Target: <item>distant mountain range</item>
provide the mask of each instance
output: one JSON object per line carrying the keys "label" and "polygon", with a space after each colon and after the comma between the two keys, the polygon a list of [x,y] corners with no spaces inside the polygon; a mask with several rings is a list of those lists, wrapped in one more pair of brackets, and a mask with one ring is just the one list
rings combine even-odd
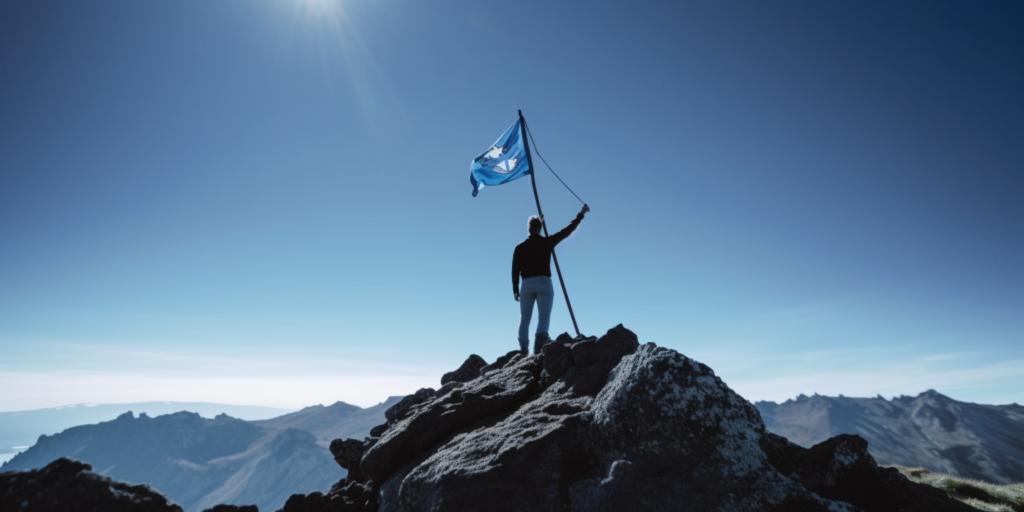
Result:
{"label": "distant mountain range", "polygon": [[[69,428],[58,434],[42,436],[33,446],[0,467],[0,472],[38,469],[63,456],[91,464],[97,473],[132,483],[148,483],[190,512],[195,512],[223,503],[242,505],[255,504],[264,512],[279,509],[292,493],[325,492],[345,475],[326,448],[333,439],[366,438],[371,428],[385,422],[384,411],[401,400],[394,396],[382,404],[365,409],[340,402],[327,406],[318,405],[266,419],[246,421],[222,414],[210,419],[188,411],[158,416],[124,414],[111,421]],[[779,404],[772,402],[755,402],[767,429],[807,448],[840,434],[857,434],[869,441],[868,450],[879,463],[923,467],[931,470],[1002,483],[1024,481],[1024,407],[1015,404],[998,406],[959,402],[931,390],[916,396],[893,399],[805,396]],[[20,418],[28,418],[22,428],[70,418],[69,414],[99,414],[111,406],[78,407],[0,414],[0,430],[13,439],[11,425]],[[213,404],[169,404],[153,402],[144,404],[152,412],[154,403],[172,407],[191,405],[204,411],[232,407]],[[243,408],[240,412],[249,416],[269,413],[272,408]]]}
{"label": "distant mountain range", "polygon": [[54,434],[71,427],[112,420],[128,411],[133,411],[137,414],[145,413],[152,417],[182,411],[194,412],[205,418],[212,418],[219,414],[224,414],[244,420],[258,420],[276,417],[294,410],[257,406],[248,406],[195,402],[142,402],[121,404],[77,404],[58,407],[24,411],[8,412],[0,412],[0,456],[22,450],[34,444],[39,436]]}
{"label": "distant mountain range", "polygon": [[931,389],[915,397],[906,396],[887,400],[880,396],[873,398],[830,397],[817,395],[809,397],[804,395],[780,404],[762,401],[754,404],[759,411],[768,430],[782,436],[799,445],[809,447],[840,434],[857,434],[867,439],[869,452],[881,464],[897,464],[999,483],[1024,482],[1024,405],[984,405],[957,401]]}
{"label": "distant mountain range", "polygon": [[381,404],[365,409],[339,402],[327,407],[319,405],[266,420],[249,422],[222,414],[210,420],[192,412],[178,412],[155,417],[128,412],[110,421],[70,428],[58,434],[40,437],[37,443],[0,467],[0,472],[39,469],[62,456],[89,463],[97,473],[127,482],[149,484],[188,511],[197,511],[223,503],[243,505],[255,504],[262,510],[277,510],[292,493],[324,491],[345,475],[326,447],[333,438],[366,437],[371,427],[384,422],[384,411],[399,399],[393,398]]}
{"label": "distant mountain range", "polygon": [[403,397],[392,397],[381,404],[365,409],[339,401],[328,407],[321,405],[307,407],[302,410],[265,420],[253,421],[255,425],[281,430],[292,428],[308,431],[315,436],[318,445],[328,447],[332,440],[342,438],[361,438],[369,435],[370,429],[385,422],[384,411]]}

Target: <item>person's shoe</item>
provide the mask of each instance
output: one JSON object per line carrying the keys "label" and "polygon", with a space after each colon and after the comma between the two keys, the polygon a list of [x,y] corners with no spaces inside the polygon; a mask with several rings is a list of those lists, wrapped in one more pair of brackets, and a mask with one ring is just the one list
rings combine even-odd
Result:
{"label": "person's shoe", "polygon": [[537,333],[535,338],[534,349],[534,355],[537,355],[541,353],[543,349],[543,346],[550,342],[549,334],[545,333]]}

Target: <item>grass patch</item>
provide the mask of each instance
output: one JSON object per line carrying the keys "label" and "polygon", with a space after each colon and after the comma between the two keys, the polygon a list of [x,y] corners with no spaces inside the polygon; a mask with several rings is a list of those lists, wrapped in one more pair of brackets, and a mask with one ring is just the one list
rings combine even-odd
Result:
{"label": "grass patch", "polygon": [[944,490],[951,497],[981,510],[992,512],[1024,512],[1024,483],[999,485],[957,476],[933,472],[920,468],[910,468],[897,465],[892,465],[898,470],[914,482],[925,484]]}

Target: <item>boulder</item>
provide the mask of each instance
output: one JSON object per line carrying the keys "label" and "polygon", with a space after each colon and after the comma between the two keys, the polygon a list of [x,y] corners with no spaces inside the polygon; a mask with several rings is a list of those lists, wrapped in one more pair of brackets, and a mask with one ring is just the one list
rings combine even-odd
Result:
{"label": "boulder", "polygon": [[807,510],[843,509],[844,505],[831,503],[812,494],[775,471],[760,448],[759,441],[765,430],[756,409],[722,382],[710,368],[675,351],[649,343],[623,359],[609,375],[607,383],[594,399],[587,443],[597,463],[597,476],[571,483],[571,510],[621,510],[625,507],[638,507],[648,510],[678,510],[681,502],[692,510],[786,510],[785,501],[798,502]]}
{"label": "boulder", "polygon": [[526,357],[518,350],[513,350],[495,360],[495,362],[485,366],[480,369],[480,374],[482,375],[489,372],[503,368],[515,358],[519,358]]}
{"label": "boulder", "polygon": [[542,377],[544,383],[549,385],[556,380],[561,377],[573,367],[574,363],[572,356],[571,348],[566,344],[555,342],[550,342],[543,347],[542,352],[543,356]]}
{"label": "boulder", "polygon": [[422,388],[413,394],[408,395],[396,404],[392,406],[385,411],[385,417],[388,423],[392,424],[405,418],[412,414],[410,409],[432,398],[436,395],[436,391],[432,388]]}
{"label": "boulder", "polygon": [[455,436],[411,463],[386,481],[382,488],[380,509],[391,511],[434,510],[564,510],[569,501],[567,483],[579,478],[578,473],[592,467],[579,437],[586,427],[591,397],[571,397],[550,389],[538,398],[527,403],[506,417]]}
{"label": "boulder", "polygon": [[762,437],[761,444],[770,464],[780,472],[801,483],[804,487],[820,496],[850,503],[867,512],[925,512],[970,512],[976,509],[958,501],[950,500],[942,490],[917,484],[907,479],[894,468],[879,467],[869,453],[867,442],[861,436],[841,434],[807,449],[799,446],[778,435],[768,433]]}
{"label": "boulder", "polygon": [[441,384],[444,385],[450,382],[466,382],[474,379],[480,375],[480,370],[487,365],[486,361],[476,354],[472,354],[459,368],[454,371],[444,374],[441,379]]}
{"label": "boulder", "polygon": [[639,346],[637,336],[620,324],[599,338],[592,337],[573,340],[564,344],[569,347],[574,367],[566,372],[562,379],[568,387],[569,392],[579,395],[595,395],[605,386],[610,371],[617,366],[624,356],[634,353]]}
{"label": "boulder", "polygon": [[353,439],[335,439],[330,444],[329,449],[337,463],[343,468],[347,470],[346,480],[351,481],[362,480],[364,476],[359,469],[360,462],[363,456],[372,444],[369,440],[360,441]]}
{"label": "boulder", "polygon": [[379,442],[369,449],[362,459],[361,468],[368,477],[378,482],[382,482],[401,466],[424,451],[449,436],[457,430],[471,425],[490,416],[513,410],[539,389],[540,360],[535,357],[521,359],[499,370],[473,380],[443,395],[437,396],[416,407],[407,418],[401,420],[382,434]]}
{"label": "boulder", "polygon": [[21,472],[10,472],[0,473],[0,510],[27,512],[63,512],[71,510],[85,512],[182,512],[181,508],[146,485],[134,485],[116,481],[93,472],[91,465],[61,457],[40,469]]}
{"label": "boulder", "polygon": [[346,479],[334,485],[328,493],[315,492],[308,494],[292,494],[280,510],[290,512],[366,512],[378,510],[377,499],[378,491],[371,481],[361,482],[350,481]]}
{"label": "boulder", "polygon": [[391,426],[387,423],[383,423],[374,427],[372,427],[369,433],[372,438],[378,438]]}

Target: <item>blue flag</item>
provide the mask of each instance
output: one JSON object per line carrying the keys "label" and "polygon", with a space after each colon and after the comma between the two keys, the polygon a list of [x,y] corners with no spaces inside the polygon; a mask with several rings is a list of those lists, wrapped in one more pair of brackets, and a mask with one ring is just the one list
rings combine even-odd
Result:
{"label": "blue flag", "polygon": [[477,157],[471,163],[470,181],[473,187],[473,194],[474,198],[483,187],[503,184],[514,180],[531,173],[525,148],[521,123],[517,120],[488,150]]}

